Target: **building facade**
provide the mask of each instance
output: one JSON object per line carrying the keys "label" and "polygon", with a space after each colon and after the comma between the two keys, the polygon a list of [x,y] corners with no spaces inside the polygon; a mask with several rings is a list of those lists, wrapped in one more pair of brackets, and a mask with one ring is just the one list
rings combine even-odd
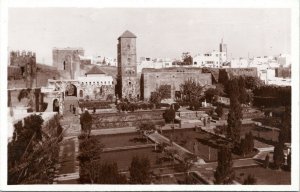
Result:
{"label": "building facade", "polygon": [[72,48],[68,47],[66,48],[53,48],[52,55],[53,53],[53,66],[55,67],[63,73],[62,76],[66,79],[73,79],[71,80],[77,79],[80,75],[80,65],[81,61],[80,60],[80,56],[84,56],[84,50],[81,48]]}
{"label": "building facade", "polygon": [[11,51],[10,54],[10,61],[9,59],[10,64],[8,67],[8,80],[19,80],[17,79],[25,80],[25,87],[27,88],[31,88],[33,87],[37,71],[36,60],[36,55],[34,52],[28,51],[29,52],[24,51],[20,52],[21,51]]}
{"label": "building facade", "polygon": [[149,99],[152,93],[156,91],[159,86],[164,85],[169,86],[170,94],[170,99],[174,99],[177,97],[181,97],[180,89],[180,85],[186,81],[190,79],[194,80],[202,85],[212,85],[212,77],[211,73],[203,73],[201,68],[174,67],[173,68],[153,69],[147,68],[143,69],[141,77],[141,94],[143,99]]}
{"label": "building facade", "polygon": [[197,54],[193,59],[193,67],[204,67],[215,68],[219,68],[223,66],[223,62],[224,64],[227,60],[227,45],[223,43],[223,39],[220,44],[219,51],[212,50],[214,51],[202,54]]}
{"label": "building facade", "polygon": [[117,94],[119,98],[125,98],[130,99],[139,98],[139,85],[137,77],[137,66],[136,43],[136,38],[137,38],[133,33],[129,31],[125,31],[118,39],[117,51],[118,55],[117,60],[118,64],[117,85]]}

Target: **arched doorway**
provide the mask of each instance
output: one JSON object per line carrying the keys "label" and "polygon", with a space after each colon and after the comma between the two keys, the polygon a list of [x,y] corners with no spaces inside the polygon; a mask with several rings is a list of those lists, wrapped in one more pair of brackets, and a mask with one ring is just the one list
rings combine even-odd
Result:
{"label": "arched doorway", "polygon": [[54,99],[53,102],[53,112],[59,112],[59,103],[58,99]]}
{"label": "arched doorway", "polygon": [[75,85],[71,84],[70,84],[66,87],[65,94],[66,98],[68,96],[77,96],[77,87]]}

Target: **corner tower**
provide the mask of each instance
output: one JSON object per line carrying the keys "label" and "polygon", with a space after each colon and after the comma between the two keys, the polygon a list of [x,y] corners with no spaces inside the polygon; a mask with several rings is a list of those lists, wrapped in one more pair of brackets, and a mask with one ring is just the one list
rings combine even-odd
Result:
{"label": "corner tower", "polygon": [[132,99],[139,97],[137,89],[138,88],[137,73],[137,69],[136,42],[136,38],[137,38],[133,33],[129,31],[125,31],[118,39],[117,51],[118,55],[117,59],[118,63],[118,68],[117,85],[116,90],[117,88],[117,94],[119,98],[123,98]]}

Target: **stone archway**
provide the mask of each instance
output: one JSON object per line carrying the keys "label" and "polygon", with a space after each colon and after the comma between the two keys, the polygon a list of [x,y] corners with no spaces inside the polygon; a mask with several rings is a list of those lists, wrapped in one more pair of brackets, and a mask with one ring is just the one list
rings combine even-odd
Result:
{"label": "stone archway", "polygon": [[70,84],[66,86],[65,93],[65,97],[70,96],[76,96],[77,98],[77,87],[75,85],[71,84]]}
{"label": "stone archway", "polygon": [[58,99],[54,99],[53,102],[53,112],[58,112],[59,114],[59,108],[60,108]]}

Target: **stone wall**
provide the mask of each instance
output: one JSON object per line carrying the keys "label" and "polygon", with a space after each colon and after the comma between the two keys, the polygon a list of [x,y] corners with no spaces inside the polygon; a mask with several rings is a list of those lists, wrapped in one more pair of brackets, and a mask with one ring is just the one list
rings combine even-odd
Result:
{"label": "stone wall", "polygon": [[181,67],[183,68],[176,68],[154,69],[143,69],[141,80],[142,84],[141,87],[142,98],[147,99],[149,99],[151,95],[151,92],[154,92],[161,85],[170,85],[171,87],[171,98],[175,98],[175,91],[180,91],[180,85],[182,84],[189,79],[192,79],[199,83],[203,85],[211,85],[212,83],[212,75],[209,73],[202,73],[202,69],[198,68],[187,68]]}
{"label": "stone wall", "polygon": [[97,129],[116,128],[131,127],[136,126],[142,121],[151,121],[155,123],[155,124],[164,122],[163,116],[164,110],[155,110],[151,111],[140,111],[124,113],[125,112],[109,113],[91,114],[93,118],[93,122],[92,129]]}

